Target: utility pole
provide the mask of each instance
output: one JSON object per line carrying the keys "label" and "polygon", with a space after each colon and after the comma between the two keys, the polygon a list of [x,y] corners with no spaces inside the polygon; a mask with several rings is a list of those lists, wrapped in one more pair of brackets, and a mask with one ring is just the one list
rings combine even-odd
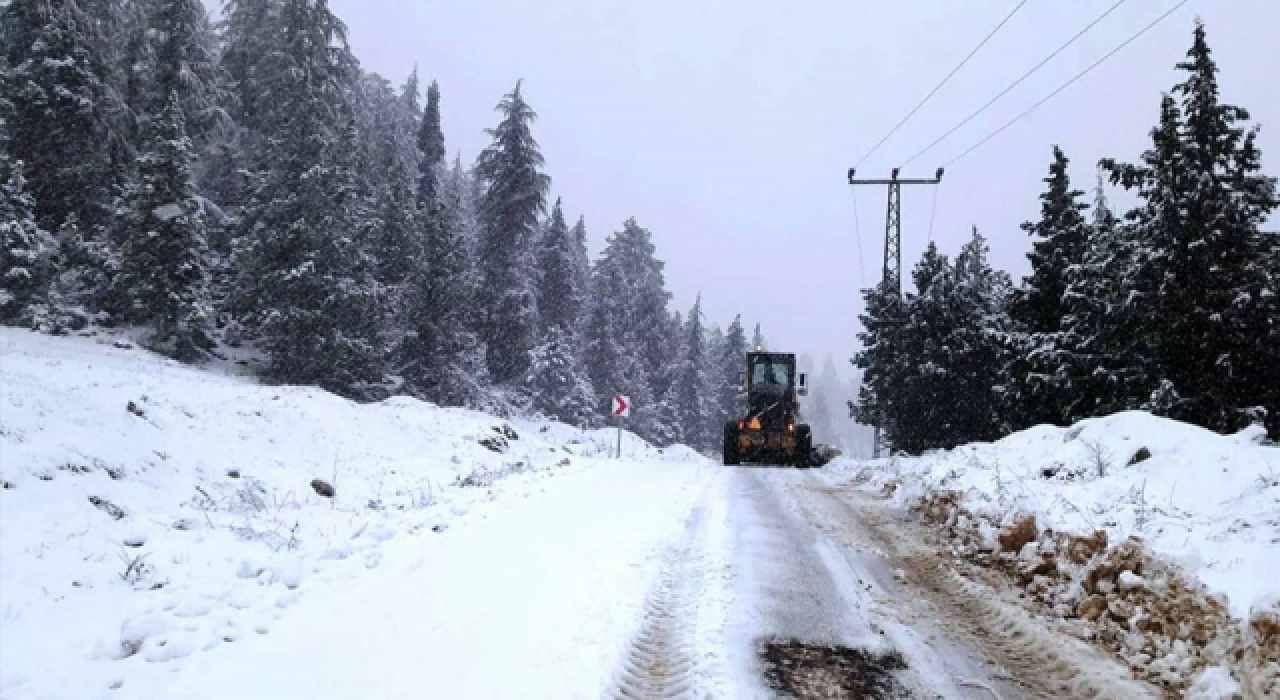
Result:
{"label": "utility pole", "polygon": [[938,168],[933,179],[918,178],[902,179],[898,177],[900,169],[895,167],[891,172],[891,177],[887,179],[855,179],[856,170],[851,167],[848,171],[848,183],[853,186],[864,185],[887,185],[888,195],[884,259],[881,278],[900,294],[901,290],[901,185],[938,185],[944,172],[943,168]]}
{"label": "utility pole", "polygon": [[[856,168],[849,168],[847,175],[850,186],[869,185],[886,185],[888,192],[884,254],[882,273],[882,283],[889,285],[897,294],[901,296],[901,185],[938,185],[944,172],[940,166],[932,179],[919,178],[899,179],[900,168],[893,168],[889,179],[855,179]],[[877,459],[880,455],[880,418],[876,416],[873,457]]]}

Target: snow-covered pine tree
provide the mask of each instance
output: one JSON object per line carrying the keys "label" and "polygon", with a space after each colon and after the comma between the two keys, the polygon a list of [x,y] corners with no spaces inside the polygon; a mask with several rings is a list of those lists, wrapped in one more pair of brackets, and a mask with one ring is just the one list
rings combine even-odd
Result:
{"label": "snow-covered pine tree", "polygon": [[217,40],[202,0],[166,0],[152,4],[148,32],[156,40],[154,82],[149,87],[147,115],[159,116],[166,109],[169,98],[176,96],[185,119],[187,133],[197,154],[204,152],[215,138],[228,136],[232,125],[228,106],[233,94],[228,90],[229,78],[218,61]]}
{"label": "snow-covered pine tree", "polygon": [[1044,180],[1048,188],[1041,196],[1041,215],[1039,220],[1024,222],[1021,227],[1035,240],[1028,256],[1032,271],[1015,294],[1010,310],[1012,318],[1030,333],[1052,333],[1058,331],[1064,311],[1062,299],[1066,286],[1066,271],[1083,258],[1089,231],[1083,213],[1088,206],[1078,200],[1085,193],[1072,188],[1067,169],[1070,161],[1056,144],[1048,175]]}
{"label": "snow-covered pine tree", "polygon": [[411,392],[442,405],[482,406],[482,395],[489,383],[484,346],[475,331],[473,309],[476,294],[473,239],[475,224],[475,209],[470,178],[457,162],[452,172],[444,170],[444,139],[439,120],[439,90],[433,81],[415,144],[419,152],[418,217],[422,248],[416,262],[408,302],[408,335],[400,352],[402,371]]}
{"label": "snow-covered pine tree", "polygon": [[718,435],[720,427],[724,422],[736,419],[743,414],[745,407],[741,394],[745,387],[743,377],[746,367],[746,354],[749,350],[740,314],[735,317],[726,330],[723,345],[715,359],[716,371],[716,412],[712,424],[713,434]]}
{"label": "snow-covered pine tree", "polygon": [[723,424],[726,419],[721,413],[720,406],[722,386],[721,359],[725,351],[726,340],[724,331],[718,324],[712,323],[707,326],[705,335],[706,341],[704,353],[704,371],[705,383],[703,389],[703,399],[705,406],[706,419],[705,430],[705,443],[708,449],[720,449]]}
{"label": "snow-covered pine tree", "polygon": [[416,145],[419,153],[418,194],[419,207],[425,207],[427,203],[435,201],[440,196],[440,184],[443,177],[444,159],[446,155],[445,141],[441,125],[440,108],[440,91],[437,82],[433,80],[427,90],[427,102],[421,118]]}
{"label": "snow-covered pine tree", "polygon": [[[465,266],[458,258],[458,248],[449,246],[443,236],[428,231],[426,252],[435,262],[432,266],[421,268],[413,279],[408,305],[407,327],[411,333],[404,340],[400,353],[400,370],[411,393],[443,406],[465,406],[479,408],[485,406],[484,395],[490,384],[483,341],[467,325]],[[449,227],[441,232],[449,236]]]}
{"label": "snow-covered pine tree", "polygon": [[752,351],[761,349],[768,350],[766,339],[761,329],[761,325],[758,321],[755,325],[752,338]]}
{"label": "snow-covered pine tree", "polygon": [[613,246],[616,235],[607,239],[605,251],[592,267],[591,287],[592,291],[584,334],[584,361],[596,398],[593,408],[598,416],[607,416],[611,397],[619,392],[631,398],[632,412],[628,428],[647,438],[658,438],[651,416],[660,410],[646,367],[634,343],[634,331],[631,320],[633,298],[628,294],[634,280],[629,278],[621,261],[627,255],[623,245]]}
{"label": "snow-covered pine tree", "polygon": [[1201,24],[1197,24],[1187,60],[1177,65],[1187,78],[1173,88],[1181,107],[1167,96],[1153,147],[1143,157],[1143,165],[1107,164],[1114,181],[1138,192],[1143,204],[1129,216],[1148,251],[1139,261],[1138,288],[1150,302],[1158,376],[1153,377],[1160,394],[1147,405],[1170,416],[1220,431],[1234,431],[1251,421],[1250,410],[1274,402],[1280,349],[1269,343],[1275,323],[1274,304],[1263,295],[1272,283],[1259,227],[1279,204],[1275,179],[1262,174],[1255,128],[1246,128],[1247,110],[1220,102],[1216,68]]}
{"label": "snow-covered pine tree", "polygon": [[[662,261],[657,260],[651,234],[632,218],[624,223],[622,230],[611,235],[592,272],[592,292],[585,338],[586,352],[585,363],[597,397],[597,409],[603,415],[613,394],[621,392],[631,396],[634,413],[630,426],[643,437],[657,439],[668,432],[668,416],[664,416],[656,402],[664,396],[670,382],[671,353],[675,345],[671,317],[666,308],[670,296],[664,286]],[[657,376],[666,371],[667,377]]]}
{"label": "snow-covered pine tree", "polygon": [[[404,111],[416,126],[423,117],[423,109],[421,101],[421,93],[419,72],[416,64],[401,87],[400,93]],[[413,147],[417,148],[416,142]]]}
{"label": "snow-covered pine tree", "polygon": [[[910,361],[905,346],[905,329],[909,322],[907,305],[898,290],[883,283],[863,290],[864,312],[858,316],[862,329],[857,335],[860,348],[850,361],[864,372],[856,403],[851,404],[852,416],[862,424],[878,426],[882,431],[884,443],[891,446],[898,445],[897,438],[908,429],[898,424],[902,413],[897,406],[906,399],[907,367]],[[931,244],[912,272],[918,288],[922,279],[929,280],[933,275],[922,275],[922,269],[927,263],[945,264],[945,259],[938,255],[935,245]]]}
{"label": "snow-covered pine tree", "polygon": [[1095,191],[1089,242],[1081,264],[1068,270],[1068,286],[1064,298],[1065,314],[1059,343],[1063,391],[1069,401],[1064,407],[1065,421],[1072,422],[1094,416],[1110,414],[1140,404],[1150,371],[1148,366],[1153,355],[1148,320],[1142,303],[1133,303],[1132,295],[1138,287],[1133,278],[1142,252],[1131,226],[1118,221],[1107,202],[1101,176]]}
{"label": "snow-covered pine tree", "polygon": [[707,368],[705,352],[706,341],[701,308],[701,296],[695,302],[682,329],[673,381],[669,390],[669,406],[673,420],[671,422],[677,433],[677,440],[697,449],[708,447],[710,434],[709,399],[714,396],[706,372]]}
{"label": "snow-covered pine tree", "polygon": [[[1260,246],[1263,252],[1260,256],[1268,281],[1266,288],[1260,294],[1262,301],[1269,306],[1268,315],[1273,319],[1280,319],[1280,231],[1261,234]],[[1280,377],[1273,374],[1264,381],[1264,394],[1261,399],[1267,412],[1265,423],[1270,438],[1276,442],[1280,442]],[[1263,340],[1267,347],[1274,348],[1280,347],[1280,323],[1273,323],[1268,337]],[[1272,362],[1270,368],[1273,372],[1280,372],[1280,362]]]}
{"label": "snow-covered pine tree", "polygon": [[121,50],[122,37],[126,35],[130,7],[146,0],[56,0],[48,5],[73,4],[87,40],[100,71],[99,78],[106,88],[102,95],[104,100],[95,107],[104,122],[104,126],[110,137],[107,146],[118,170],[115,174],[119,177],[125,176],[136,154],[127,137],[132,114],[120,94],[129,67]]}
{"label": "snow-covered pine tree", "polygon": [[221,27],[221,65],[230,82],[230,88],[234,95],[234,122],[251,136],[260,133],[263,127],[262,121],[272,109],[270,88],[265,71],[265,61],[268,55],[280,45],[280,0],[224,0]]}
{"label": "snow-covered pine tree", "polygon": [[[680,312],[667,313],[664,307],[661,323],[655,325],[653,330],[641,332],[639,347],[654,396],[661,402],[676,395],[675,386],[680,376],[678,370],[684,350],[685,336],[683,332],[685,324]],[[684,440],[684,427],[675,427],[676,413],[671,408],[675,404],[669,403],[645,416],[651,440],[659,444],[667,444]],[[662,343],[653,342],[660,338]],[[649,358],[659,358],[655,361]]]}
{"label": "snow-covered pine tree", "polygon": [[645,431],[643,435],[652,442],[663,445],[685,440],[684,428],[677,428],[675,412],[666,408],[671,405],[662,403],[666,398],[675,396],[675,386],[679,377],[678,369],[684,346],[684,320],[679,312],[668,313],[664,307],[659,321],[648,330],[640,331],[636,346],[640,351],[640,359],[643,363],[656,404],[656,409],[645,414],[637,429]]}
{"label": "snow-covered pine tree", "polygon": [[[371,189],[378,224],[370,242],[372,253],[377,262],[378,278],[387,291],[388,321],[395,334],[404,310],[406,287],[415,267],[422,261],[422,225],[419,220],[427,211],[418,206],[415,183],[420,159],[416,146],[418,123],[406,96],[395,91],[390,82],[375,74],[366,74],[362,76],[357,118],[369,168],[361,176]],[[429,212],[436,212],[438,204]]]}
{"label": "snow-covered pine tree", "polygon": [[948,447],[969,442],[994,440],[1002,435],[1000,396],[992,389],[999,383],[1001,372],[1002,342],[1008,330],[1008,307],[1012,284],[1006,272],[994,270],[989,264],[986,240],[974,226],[971,237],[955,258],[953,296],[950,305],[953,310],[953,323],[936,364],[947,368],[946,379],[957,399],[953,432],[946,437],[942,445]]}
{"label": "snow-covered pine tree", "polygon": [[[387,287],[390,295],[389,309],[395,316],[402,306],[403,288],[422,259],[423,237],[423,226],[419,218],[425,214],[416,206],[412,173],[405,166],[401,159],[391,158],[387,164],[385,181],[376,194],[376,210],[380,220],[379,234],[373,244],[380,282]],[[437,203],[429,214],[438,217],[441,206]],[[384,138],[389,141],[391,134],[385,134]]]}
{"label": "snow-covered pine tree", "polygon": [[263,106],[264,146],[256,156],[250,196],[242,217],[238,304],[258,330],[270,355],[268,375],[283,382],[316,384],[339,393],[358,396],[376,395],[383,379],[380,290],[365,238],[371,219],[367,194],[361,189],[358,144],[347,99],[354,84],[356,64],[347,47],[344,24],[330,11],[326,0],[285,0],[280,11],[281,43],[268,59],[255,67],[272,99]]}
{"label": "snow-covered pine tree", "polygon": [[931,244],[911,275],[917,291],[905,295],[905,323],[891,352],[896,353],[891,368],[897,374],[895,384],[900,388],[892,393],[883,428],[885,443],[895,450],[914,454],[924,450],[939,447],[954,431],[959,418],[954,402],[960,398],[949,383],[951,368],[944,354],[949,348],[949,337],[956,324],[959,309],[955,307],[956,270],[951,261]]}
{"label": "snow-covered pine tree", "polygon": [[534,290],[536,270],[531,260],[540,215],[544,214],[550,178],[540,171],[545,162],[530,128],[536,114],[524,99],[518,82],[514,89],[503,98],[496,110],[503,116],[498,126],[487,131],[494,141],[479,155],[477,171],[487,185],[479,208],[482,230],[478,254],[483,281],[477,299],[488,314],[483,327],[491,375],[499,383],[522,379],[527,372],[531,351],[537,340],[538,315]]}
{"label": "snow-covered pine tree", "polygon": [[583,297],[582,291],[574,286],[578,280],[575,255],[575,243],[564,219],[560,200],[556,199],[550,219],[538,243],[537,252],[538,271],[537,302],[541,322],[544,329],[559,327],[571,336],[575,336],[581,312],[578,305]]}
{"label": "snow-covered pine tree", "polygon": [[574,288],[578,294],[576,302],[578,310],[578,317],[575,322],[575,326],[580,335],[585,328],[587,318],[591,269],[587,245],[587,233],[584,216],[580,216],[577,222],[571,230]]}
{"label": "snow-covered pine tree", "polygon": [[[202,192],[228,210],[236,211],[248,197],[248,185],[244,175],[251,170],[253,155],[259,151],[265,110],[269,106],[270,98],[263,74],[266,56],[279,42],[279,16],[280,0],[223,0],[222,20],[217,26],[221,75],[226,79],[226,110],[230,115],[230,130],[211,141],[205,153],[198,179]],[[217,247],[228,247],[221,241]]]}
{"label": "snow-covered pine tree", "polygon": [[892,449],[909,453],[999,437],[1000,428],[995,391],[1000,368],[1000,336],[1004,330],[1009,283],[1008,276],[989,267],[985,239],[975,230],[971,239],[963,248],[953,264],[931,244],[911,274],[917,291],[897,300],[895,290],[882,287],[868,292],[863,334],[858,334],[864,348],[855,357],[855,364],[866,371],[857,414],[866,422],[878,417],[886,442]]}
{"label": "snow-covered pine tree", "polygon": [[134,204],[134,222],[122,247],[122,269],[115,281],[129,320],[149,324],[153,332],[149,343],[161,352],[187,362],[200,360],[213,345],[209,335],[211,311],[204,257],[206,250],[204,217],[192,181],[193,146],[185,131],[185,121],[180,99],[175,90],[163,111],[150,121],[151,144],[138,160],[139,182]]}
{"label": "snow-covered pine tree", "polygon": [[598,422],[595,406],[595,394],[587,375],[578,358],[577,343],[571,331],[560,324],[551,324],[543,333],[542,340],[532,353],[532,361],[525,380],[525,388],[531,399],[532,408],[544,416],[572,425],[586,427]]}
{"label": "snow-covered pine tree", "polygon": [[[670,365],[664,368],[661,378],[651,384],[664,386],[662,393],[655,393],[656,403],[650,417],[645,435],[648,440],[659,445],[669,445],[679,443],[690,445],[696,442],[698,435],[697,426],[686,423],[681,414],[682,397],[681,380],[686,366],[683,358],[686,354],[686,338],[683,333],[677,332],[672,335],[674,344],[671,350],[674,359]],[[675,316],[676,326],[683,327],[682,320],[677,312]]]}
{"label": "snow-covered pine tree", "polygon": [[22,162],[14,159],[9,152],[9,122],[12,117],[12,103],[7,99],[9,71],[6,59],[0,55],[0,271],[0,324],[36,327],[44,325],[50,283],[54,270],[55,241],[51,235],[39,227],[35,218],[35,203],[26,188]]}
{"label": "snow-covered pine tree", "polygon": [[28,190],[34,198],[36,222],[46,231],[78,231],[75,241],[63,241],[69,265],[79,268],[89,297],[102,294],[112,271],[107,233],[113,223],[115,197],[124,185],[113,163],[114,147],[120,139],[112,132],[109,108],[117,99],[104,77],[110,71],[98,49],[103,46],[92,17],[76,3],[67,1],[17,0],[2,8],[3,44],[11,69],[7,96],[14,106],[9,128],[11,156],[24,163]]}
{"label": "snow-covered pine tree", "polygon": [[622,284],[617,265],[602,259],[593,264],[590,284],[591,292],[583,333],[584,364],[596,394],[595,408],[600,415],[604,414],[611,396],[625,389],[622,378],[622,357],[624,352],[622,332],[622,300],[619,294]]}
{"label": "snow-covered pine tree", "polygon": [[1017,430],[1041,423],[1066,424],[1066,406],[1072,401],[1064,385],[1061,364],[1061,323],[1066,312],[1063,299],[1066,290],[1068,271],[1081,264],[1088,244],[1089,229],[1081,212],[1088,207],[1078,200],[1084,193],[1072,188],[1067,169],[1069,160],[1055,144],[1044,193],[1040,195],[1041,215],[1039,220],[1024,222],[1021,228],[1035,239],[1029,256],[1032,272],[1014,294],[1009,312],[1015,325],[1006,340],[1008,362],[1002,389],[1002,401],[1009,428]]}
{"label": "snow-covered pine tree", "polygon": [[125,130],[129,140],[140,151],[146,147],[143,125],[156,108],[154,95],[156,64],[156,36],[150,29],[155,0],[125,0],[121,5],[121,11],[116,21],[118,30],[113,38],[116,42],[113,59],[108,61],[115,70],[115,86],[127,111]]}
{"label": "snow-covered pine tree", "polygon": [[[483,278],[480,270],[478,253],[481,235],[479,208],[483,193],[483,186],[473,169],[463,168],[460,156],[456,155],[453,165],[444,175],[445,203],[445,217],[456,234],[463,253],[463,274],[461,279],[468,303],[464,315],[464,325],[472,334],[477,342],[481,342],[485,313],[476,301],[479,297],[479,289]],[[487,364],[487,352],[482,349],[482,354]]]}

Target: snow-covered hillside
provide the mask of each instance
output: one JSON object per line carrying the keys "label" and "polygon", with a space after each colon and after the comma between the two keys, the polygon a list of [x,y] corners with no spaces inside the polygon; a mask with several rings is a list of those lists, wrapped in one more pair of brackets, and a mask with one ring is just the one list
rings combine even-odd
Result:
{"label": "snow-covered hillside", "polygon": [[[571,499],[574,484],[602,472],[624,489],[633,487],[626,475],[645,469],[644,488],[670,491],[586,528],[610,553],[576,575],[599,584],[593,598],[568,586],[563,594],[600,609],[566,632],[580,639],[624,637],[648,584],[646,562],[690,499],[705,460],[683,447],[662,451],[626,434],[623,460],[609,459],[617,435],[611,430],[584,432],[561,424],[503,420],[468,410],[441,408],[404,397],[362,406],[313,388],[261,385],[249,379],[191,368],[108,338],[57,338],[0,328],[0,603],[0,695],[6,698],[170,697],[175,675],[160,672],[209,651],[234,646],[252,657],[251,643],[314,591],[332,591],[347,579],[371,576],[397,581],[424,566],[457,566],[467,555],[455,542],[434,561],[424,553],[481,520],[498,517],[519,499],[551,489]],[[504,590],[519,607],[519,584],[545,586],[576,571],[504,570],[499,561],[488,566],[497,580],[447,583],[474,589],[499,608]],[[436,626],[497,636],[506,628],[422,604]],[[582,660],[584,673],[608,673],[614,650],[607,646]],[[251,696],[206,686],[201,697]],[[439,586],[450,580],[443,567],[425,577]],[[518,540],[503,549],[488,550],[519,557]],[[465,675],[467,660],[459,660],[450,673]]]}

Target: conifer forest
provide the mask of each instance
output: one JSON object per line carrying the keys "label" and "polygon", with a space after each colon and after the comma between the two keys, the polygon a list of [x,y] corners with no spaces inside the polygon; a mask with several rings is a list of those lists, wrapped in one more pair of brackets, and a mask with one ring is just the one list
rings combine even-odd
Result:
{"label": "conifer forest", "polygon": [[[186,363],[245,356],[267,382],[314,385],[364,402],[402,393],[444,405],[545,416],[581,426],[602,425],[611,395],[626,392],[638,408],[631,427],[648,440],[714,449],[724,420],[736,415],[743,354],[763,340],[758,327],[750,345],[740,316],[723,327],[705,317],[700,300],[684,312],[672,311],[661,259],[640,213],[614,227],[596,260],[587,255],[588,224],[556,196],[536,138],[537,113],[519,80],[496,103],[489,144],[472,162],[451,154],[439,113],[448,91],[415,70],[401,86],[363,70],[347,44],[345,25],[323,0],[228,0],[216,23],[200,0],[13,0],[0,14],[0,256],[3,260],[2,322],[60,335],[93,326],[145,328],[145,345]],[[881,426],[886,446],[909,453],[997,437],[1027,427],[1139,408],[1227,433],[1259,420],[1280,436],[1280,238],[1261,229],[1278,204],[1275,178],[1264,174],[1248,111],[1219,100],[1218,73],[1204,27],[1197,25],[1177,85],[1151,99],[1157,121],[1139,163],[1103,160],[1091,195],[1067,177],[1068,154],[1050,146],[1040,218],[1021,225],[1031,239],[1031,274],[1019,283],[990,265],[981,231],[952,258],[931,246],[914,266],[906,295],[881,287],[867,288],[855,364],[864,382],[849,404],[852,419]],[[1137,197],[1137,207],[1118,212],[1107,197],[1118,189]]]}
{"label": "conifer forest", "polygon": [[215,23],[200,0],[18,0],[0,14],[0,219],[4,273],[0,315],[4,323],[65,335],[93,325],[145,327],[147,346],[185,362],[200,363],[248,348],[265,381],[314,385],[364,402],[402,393],[445,405],[549,417],[585,427],[604,423],[610,396],[626,392],[638,407],[629,427],[648,440],[712,447],[734,404],[747,345],[740,318],[722,328],[704,317],[699,302],[682,314],[671,310],[658,251],[640,217],[618,222],[597,260],[588,259],[586,222],[555,198],[535,133],[537,114],[517,79],[496,104],[489,145],[472,163],[451,157],[439,112],[448,91],[414,72],[402,86],[363,70],[347,44],[345,25],[323,0],[229,0]]}

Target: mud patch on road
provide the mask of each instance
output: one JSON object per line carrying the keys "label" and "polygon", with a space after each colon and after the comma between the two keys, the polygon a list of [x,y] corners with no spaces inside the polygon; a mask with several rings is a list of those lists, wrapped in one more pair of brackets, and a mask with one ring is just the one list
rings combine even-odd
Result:
{"label": "mud patch on road", "polygon": [[758,651],[764,670],[764,677],[770,688],[782,697],[799,699],[850,700],[885,700],[909,698],[910,694],[895,677],[895,672],[908,669],[904,657],[896,651],[877,652],[834,645],[809,644],[795,639],[763,639],[758,644]]}

